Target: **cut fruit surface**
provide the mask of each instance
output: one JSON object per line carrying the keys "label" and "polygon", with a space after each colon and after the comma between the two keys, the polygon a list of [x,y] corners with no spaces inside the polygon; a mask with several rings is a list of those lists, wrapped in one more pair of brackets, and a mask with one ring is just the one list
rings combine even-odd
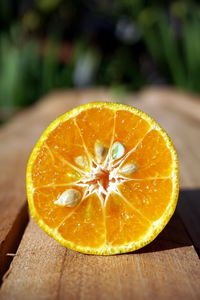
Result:
{"label": "cut fruit surface", "polygon": [[130,106],[114,103],[100,102],[87,104],[76,108],[66,113],[54,121],[45,131],[34,148],[30,157],[27,168],[27,192],[30,211],[32,216],[47,233],[66,247],[85,253],[108,255],[127,252],[136,250],[151,242],[165,226],[173,214],[177,203],[179,186],[178,179],[178,161],[176,152],[170,139],[164,130],[150,117],[141,111]]}

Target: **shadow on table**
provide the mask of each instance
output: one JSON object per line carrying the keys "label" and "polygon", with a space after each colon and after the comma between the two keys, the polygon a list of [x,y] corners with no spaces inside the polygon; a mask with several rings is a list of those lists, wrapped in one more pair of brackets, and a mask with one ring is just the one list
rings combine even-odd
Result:
{"label": "shadow on table", "polygon": [[165,228],[152,243],[137,251],[134,253],[144,253],[162,251],[170,249],[179,248],[194,245],[194,246],[199,256],[200,254],[200,189],[185,189],[180,191],[178,204],[175,212],[173,216],[170,221]]}

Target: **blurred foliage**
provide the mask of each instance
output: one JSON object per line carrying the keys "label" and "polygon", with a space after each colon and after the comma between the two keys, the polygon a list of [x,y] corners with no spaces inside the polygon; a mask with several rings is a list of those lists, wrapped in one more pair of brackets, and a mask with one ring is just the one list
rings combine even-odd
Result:
{"label": "blurred foliage", "polygon": [[56,88],[70,88],[76,86],[81,87],[92,85],[106,85],[123,89],[137,90],[147,84],[171,84],[183,89],[200,93],[200,87],[199,83],[200,73],[200,4],[196,1],[179,1],[115,0],[111,1],[103,0],[88,1],[84,0],[23,0],[19,1],[11,0],[1,0],[0,5],[0,101],[0,118],[4,118],[12,110],[30,104],[49,91]]}

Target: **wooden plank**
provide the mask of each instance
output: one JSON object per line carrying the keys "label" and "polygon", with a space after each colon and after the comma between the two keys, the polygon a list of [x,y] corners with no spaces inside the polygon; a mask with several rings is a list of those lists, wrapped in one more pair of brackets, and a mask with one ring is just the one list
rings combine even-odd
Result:
{"label": "wooden plank", "polygon": [[199,286],[200,270],[197,264],[198,260],[196,254],[191,246],[191,242],[184,230],[178,218],[174,217],[166,228],[159,236],[156,240],[146,247],[135,253],[108,257],[85,255],[66,249],[49,237],[31,220],[10,269],[6,275],[1,291],[0,296],[2,300],[6,300],[13,299],[17,300],[54,299],[100,299],[104,300],[115,299],[152,299],[156,297],[159,299],[197,299],[200,295]]}
{"label": "wooden plank", "polygon": [[0,177],[0,187],[1,191],[0,196],[0,254],[0,282],[3,275],[8,267],[12,257],[5,256],[7,252],[14,252],[20,239],[27,222],[27,213],[24,208],[26,201],[25,180],[26,164],[33,146],[41,134],[48,124],[61,114],[72,108],[76,105],[80,105],[85,101],[84,97],[88,97],[88,101],[103,101],[109,94],[103,89],[98,89],[96,94],[93,90],[86,91],[83,94],[79,91],[75,92],[73,91],[53,93],[38,104],[26,110],[18,115],[9,123],[0,130],[0,164],[1,168]]}
{"label": "wooden plank", "polygon": [[[199,283],[200,277],[200,272],[198,256],[179,219],[175,217],[166,228],[153,243],[135,253],[109,257],[88,256],[65,249],[50,238],[32,221],[28,226],[13,262],[4,280],[1,291],[1,299],[7,299],[60,299],[134,299],[150,299],[156,297],[160,299],[188,299],[199,299],[200,295]],[[197,172],[187,168],[189,164],[197,164],[196,156],[187,158],[188,154],[184,142],[184,138],[179,136],[184,118],[181,117],[178,131],[176,119],[171,120],[171,113],[161,106],[148,105],[147,101],[134,100],[130,95],[127,100],[131,104],[141,108],[155,117],[169,132],[172,136],[181,155],[181,161],[184,168],[189,171],[182,177],[182,182],[185,187],[193,186],[197,181]],[[96,91],[87,92],[63,93],[58,96],[54,95],[50,99],[42,103],[38,110],[29,115],[33,129],[39,117],[48,120],[60,111],[69,109],[68,103],[69,99],[72,106],[85,102],[108,99],[106,92]],[[196,128],[195,122],[188,128]],[[39,131],[44,124],[38,124]]]}
{"label": "wooden plank", "polygon": [[34,221],[31,221],[25,232],[25,233],[19,248],[9,270],[5,276],[5,283],[1,290],[0,299],[35,299],[56,299],[58,292],[58,284],[62,267],[62,262],[65,256],[66,249],[58,244],[57,242],[41,232],[41,229],[36,225]]}

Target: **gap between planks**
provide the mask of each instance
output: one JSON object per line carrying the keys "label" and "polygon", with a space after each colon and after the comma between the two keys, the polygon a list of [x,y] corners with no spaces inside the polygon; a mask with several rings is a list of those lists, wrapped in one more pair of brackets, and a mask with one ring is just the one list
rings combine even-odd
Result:
{"label": "gap between planks", "polygon": [[11,229],[5,239],[6,240],[3,240],[1,244],[0,261],[0,284],[1,286],[3,276],[9,268],[10,265],[17,250],[29,220],[27,203],[25,203],[19,212],[13,224]]}
{"label": "gap between planks", "polygon": [[200,207],[199,203],[200,199],[200,189],[185,189],[180,191],[180,198],[178,203],[177,210],[179,214],[185,228],[192,241],[196,251],[200,259]]}

